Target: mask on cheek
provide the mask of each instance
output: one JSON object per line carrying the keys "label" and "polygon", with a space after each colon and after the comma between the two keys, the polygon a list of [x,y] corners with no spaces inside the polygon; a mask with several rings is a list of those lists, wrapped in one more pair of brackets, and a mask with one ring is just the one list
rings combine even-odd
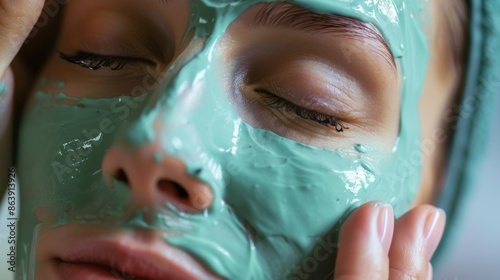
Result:
{"label": "mask on cheek", "polygon": [[[425,41],[419,19],[412,17],[421,8],[411,1],[396,4],[391,1],[376,4],[359,1],[352,3],[325,1],[292,1],[299,5],[319,13],[335,13],[358,18],[374,23],[386,36],[395,57],[399,60],[403,77],[410,73],[413,79],[405,79],[402,91],[403,97],[400,135],[392,151],[358,145],[340,150],[327,150],[306,145],[279,136],[271,131],[254,128],[243,121],[229,100],[221,78],[224,65],[218,48],[220,40],[230,23],[256,2],[207,1],[192,2],[192,15],[190,29],[196,31],[185,56],[177,59],[159,90],[141,96],[94,100],[69,98],[62,95],[39,93],[23,122],[20,147],[20,170],[23,200],[21,243],[19,255],[27,271],[35,265],[31,251],[36,242],[38,224],[45,222],[56,228],[71,222],[165,231],[164,240],[194,255],[226,279],[282,279],[288,275],[292,279],[321,279],[331,273],[334,261],[336,236],[343,218],[355,207],[372,200],[380,200],[392,204],[397,216],[407,210],[415,195],[420,175],[420,157],[417,102],[422,88],[425,66],[417,63],[427,57]],[[158,155],[172,156],[182,161],[191,175],[206,183],[213,192],[213,202],[205,212],[193,214],[185,213],[168,203],[153,209],[130,208],[132,197],[126,185],[117,181],[110,185],[108,175],[101,172],[102,162],[109,148],[118,145],[130,150],[139,150],[157,143]],[[37,139],[45,148],[33,144],[31,139]]]}

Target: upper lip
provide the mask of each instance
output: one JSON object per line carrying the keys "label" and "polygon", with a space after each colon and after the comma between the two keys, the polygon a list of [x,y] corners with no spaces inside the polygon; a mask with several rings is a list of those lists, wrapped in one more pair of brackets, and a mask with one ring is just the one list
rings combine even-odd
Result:
{"label": "upper lip", "polygon": [[121,239],[114,240],[84,240],[78,242],[56,259],[62,262],[75,264],[98,265],[102,267],[109,267],[111,273],[118,275],[125,275],[132,276],[139,279],[175,279],[179,280],[206,279],[215,279],[217,278],[199,263],[186,253],[173,247],[160,244],[164,246],[148,246],[138,243],[133,240]]}

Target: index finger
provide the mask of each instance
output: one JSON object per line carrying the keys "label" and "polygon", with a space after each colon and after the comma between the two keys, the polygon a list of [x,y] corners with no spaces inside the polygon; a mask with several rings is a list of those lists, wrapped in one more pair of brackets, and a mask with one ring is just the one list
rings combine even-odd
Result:
{"label": "index finger", "polygon": [[382,279],[388,279],[389,273],[389,262],[388,253],[391,243],[394,225],[394,216],[393,211],[390,205],[379,203],[369,203],[362,206],[351,214],[344,224],[340,232],[339,241],[339,250],[337,256],[334,279],[347,280]]}

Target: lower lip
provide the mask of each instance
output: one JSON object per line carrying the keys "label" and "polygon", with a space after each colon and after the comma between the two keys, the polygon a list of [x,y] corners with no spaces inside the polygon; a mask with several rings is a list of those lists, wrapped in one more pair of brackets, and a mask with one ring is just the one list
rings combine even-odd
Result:
{"label": "lower lip", "polygon": [[130,276],[125,275],[119,272],[108,267],[101,266],[97,265],[85,264],[73,263],[61,262],[56,265],[56,269],[57,273],[61,280],[65,280],[69,279],[76,280],[106,280],[129,279],[137,279],[136,277]]}

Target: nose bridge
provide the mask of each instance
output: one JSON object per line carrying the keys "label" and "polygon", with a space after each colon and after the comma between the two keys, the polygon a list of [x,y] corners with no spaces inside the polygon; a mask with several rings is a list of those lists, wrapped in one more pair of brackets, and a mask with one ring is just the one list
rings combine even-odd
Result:
{"label": "nose bridge", "polygon": [[[214,30],[205,26],[199,33],[196,32],[188,47],[172,64],[168,71],[158,76],[162,80],[154,91],[148,94],[148,99],[144,106],[135,110],[135,114],[130,117],[107,154],[103,164],[103,171],[116,176],[122,168],[129,176],[128,181],[134,191],[139,191],[145,180],[144,176],[153,178],[150,185],[153,190],[148,198],[147,193],[143,193],[147,202],[159,190],[179,190],[179,186],[184,189],[183,194],[176,191],[172,193],[161,191],[163,195],[180,198],[187,195],[190,204],[200,206],[211,200],[214,211],[223,205],[221,202],[227,177],[223,168],[223,162],[233,149],[235,129],[238,129],[239,120],[226,96],[219,69],[221,56],[215,49],[221,36],[213,36],[206,30]],[[180,170],[179,175],[171,176],[173,170]],[[137,168],[140,164],[150,166],[147,168]],[[162,187],[163,182],[170,184],[167,188]],[[213,197],[204,193],[213,193]]]}
{"label": "nose bridge", "polygon": [[[107,152],[103,164],[103,173],[128,184],[136,201],[145,204],[166,201],[187,212],[206,209],[213,200],[212,182],[208,180],[203,180],[201,174],[205,165],[199,157],[203,142],[199,140],[206,134],[198,119],[203,118],[200,108],[206,106],[205,102],[207,94],[205,87],[206,62],[200,62],[201,58],[196,57],[190,61],[179,59],[178,66],[172,66],[157,90],[151,94],[146,106],[137,109],[135,115],[130,118],[115,142]],[[190,56],[199,52],[201,43],[195,41],[187,52]]]}
{"label": "nose bridge", "polygon": [[217,59],[214,49],[221,35],[227,24],[217,20],[217,8],[219,4],[215,5],[210,1],[191,1],[191,16],[184,40],[190,40],[187,48],[177,57],[168,70],[154,78],[160,77],[161,81],[151,94],[151,97],[145,107],[137,111],[136,116],[131,118],[123,133],[119,135],[121,141],[135,149],[155,142],[159,142],[163,151],[184,161],[189,168],[200,169],[194,165],[189,164],[199,159],[200,151],[206,149],[206,139],[210,132],[209,123],[220,123],[215,116],[215,109],[221,100],[223,91],[220,82],[220,78],[214,75],[214,63]]}
{"label": "nose bridge", "polygon": [[[180,150],[185,146],[200,146],[199,140],[199,132],[193,119],[198,117],[202,107],[207,107],[206,84],[207,65],[195,59],[181,65],[185,56],[178,59],[178,65],[173,65],[168,71],[157,89],[152,93],[147,105],[138,112],[135,117],[131,118],[120,137],[122,142],[134,149],[138,149],[156,142],[167,153],[172,155],[181,156]],[[192,56],[194,52],[199,53],[201,42],[193,42],[194,46],[188,51]],[[188,151],[184,151],[183,156],[189,158]]]}
{"label": "nose bridge", "polygon": [[[229,126],[223,135],[216,130],[228,126],[222,124],[221,119],[227,118],[227,114],[221,114],[222,108],[231,108],[223,104],[228,103],[222,89],[211,68],[209,55],[202,53],[180,67],[173,67],[157,91],[152,94],[147,106],[141,109],[135,117],[131,117],[123,132],[107,153],[103,165],[103,172],[117,179],[128,183],[136,199],[145,203],[157,201],[156,197],[179,205],[178,209],[184,209],[188,212],[205,209],[210,204],[216,212],[220,207],[224,185],[221,164],[220,152],[229,150],[226,146],[231,144],[233,129]],[[224,144],[216,139],[228,139]]]}

